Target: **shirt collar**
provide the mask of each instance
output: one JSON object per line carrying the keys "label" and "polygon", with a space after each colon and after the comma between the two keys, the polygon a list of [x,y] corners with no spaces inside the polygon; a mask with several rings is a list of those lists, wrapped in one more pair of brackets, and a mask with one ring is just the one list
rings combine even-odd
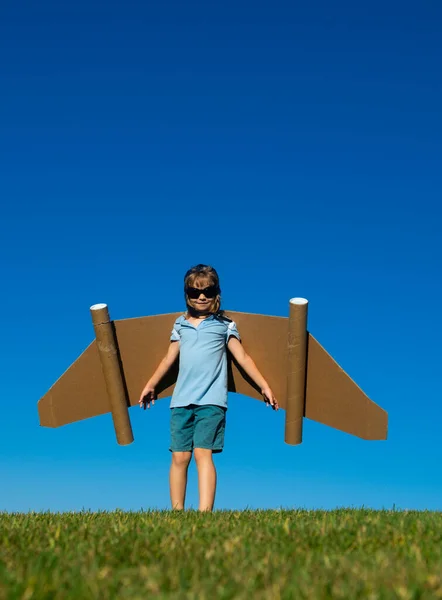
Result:
{"label": "shirt collar", "polygon": [[[214,314],[212,314],[210,315],[204,319],[203,318],[203,322],[216,319]],[[183,321],[187,321],[187,319],[185,315],[182,315],[182,319]]]}

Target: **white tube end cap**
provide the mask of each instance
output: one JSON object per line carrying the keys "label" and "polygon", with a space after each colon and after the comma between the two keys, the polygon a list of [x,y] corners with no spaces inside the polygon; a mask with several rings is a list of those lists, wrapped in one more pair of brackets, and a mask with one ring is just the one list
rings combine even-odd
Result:
{"label": "white tube end cap", "polygon": [[103,303],[99,303],[99,304],[92,305],[90,308],[90,310],[99,310],[107,307],[107,304]]}
{"label": "white tube end cap", "polygon": [[291,304],[302,305],[307,304],[308,302],[308,300],[304,298],[291,298],[290,301]]}

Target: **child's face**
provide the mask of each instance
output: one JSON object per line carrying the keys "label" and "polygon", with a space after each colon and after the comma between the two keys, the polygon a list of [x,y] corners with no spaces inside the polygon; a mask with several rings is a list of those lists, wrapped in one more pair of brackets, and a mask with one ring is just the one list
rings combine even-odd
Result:
{"label": "child's face", "polygon": [[[211,306],[213,302],[213,298],[207,298],[203,291],[197,298],[192,298],[188,297],[189,304],[195,309],[199,311],[206,311]],[[211,286],[211,282],[206,279],[202,278],[197,278],[190,287],[202,290]]]}

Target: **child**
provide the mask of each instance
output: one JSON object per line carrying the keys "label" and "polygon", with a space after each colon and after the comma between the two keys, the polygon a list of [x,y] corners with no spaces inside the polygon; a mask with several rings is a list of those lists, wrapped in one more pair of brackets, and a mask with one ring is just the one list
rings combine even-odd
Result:
{"label": "child", "polygon": [[210,266],[200,264],[187,271],[184,280],[184,290],[187,312],[175,321],[170,338],[171,342],[167,353],[140,394],[139,405],[150,408],[150,402],[154,405],[156,397],[155,388],[179,355],[179,373],[170,404],[171,414],[170,422],[172,462],[170,472],[170,492],[172,509],[184,510],[188,468],[193,450],[197,464],[199,488],[199,511],[213,511],[216,486],[216,471],[211,454],[223,452],[227,405],[227,367],[226,346],[239,364],[261,389],[266,405],[271,405],[275,411],[279,408],[272,391],[249,355],[244,351],[235,322],[225,317],[220,309],[220,288],[217,272]]}

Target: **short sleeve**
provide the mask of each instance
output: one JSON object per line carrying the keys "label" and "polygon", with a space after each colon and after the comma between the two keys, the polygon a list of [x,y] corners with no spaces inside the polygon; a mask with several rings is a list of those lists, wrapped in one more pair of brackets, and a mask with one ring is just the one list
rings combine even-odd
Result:
{"label": "short sleeve", "polygon": [[237,328],[236,323],[232,321],[228,323],[227,330],[226,339],[226,343],[228,342],[230,337],[232,336],[236,337],[240,342],[241,340],[240,335]]}
{"label": "short sleeve", "polygon": [[181,326],[179,320],[180,319],[177,319],[174,324],[170,337],[170,341],[180,341],[180,332]]}

